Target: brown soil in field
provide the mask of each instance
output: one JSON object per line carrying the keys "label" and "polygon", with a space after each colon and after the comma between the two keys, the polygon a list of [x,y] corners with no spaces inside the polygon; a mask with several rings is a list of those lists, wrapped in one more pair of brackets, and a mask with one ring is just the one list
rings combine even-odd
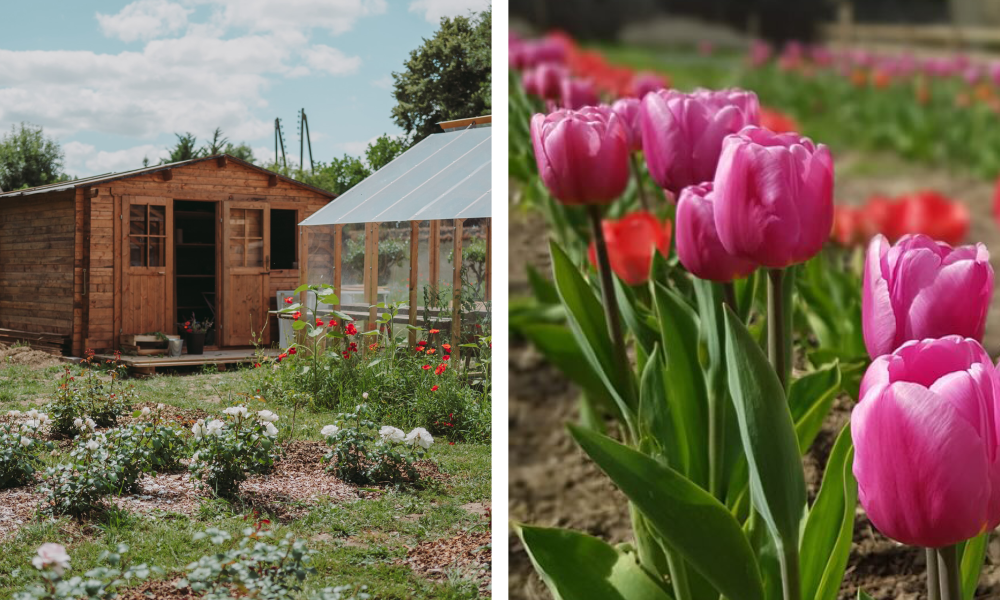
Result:
{"label": "brown soil in field", "polygon": [[43,351],[35,350],[27,346],[11,346],[0,344],[0,364],[22,365],[26,365],[34,369],[40,369],[64,363],[59,358]]}
{"label": "brown soil in field", "polygon": [[[613,543],[631,540],[631,528],[624,497],[569,439],[564,425],[577,419],[578,392],[524,340],[513,340],[510,351],[509,458],[509,507],[511,520],[580,530]],[[837,199],[846,203],[860,203],[876,192],[891,195],[923,189],[935,189],[966,203],[973,217],[968,241],[982,241],[993,250],[994,269],[1000,268],[1000,232],[991,216],[993,184],[943,171],[916,167],[878,156],[879,169],[870,169],[863,163],[868,157],[838,155]],[[916,600],[924,598],[924,552],[889,541],[872,527],[859,506],[855,521],[854,542],[840,598],[854,598],[860,586],[876,599]],[[510,292],[513,297],[530,293],[525,266],[530,264],[547,274],[549,268],[546,227],[542,216],[512,208],[510,230]],[[838,431],[847,420],[851,407],[849,399],[839,399],[805,462],[810,497],[814,496],[822,476],[822,470]],[[516,535],[509,534],[510,596],[513,600],[539,600],[552,598],[534,571]],[[975,598],[1000,598],[1000,542],[993,540]],[[986,347],[995,356],[1000,350],[1000,294],[995,294],[985,340]]]}

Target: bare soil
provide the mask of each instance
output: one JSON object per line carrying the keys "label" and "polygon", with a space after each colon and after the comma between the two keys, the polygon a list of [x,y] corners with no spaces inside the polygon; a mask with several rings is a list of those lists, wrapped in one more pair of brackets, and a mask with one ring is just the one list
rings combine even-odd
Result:
{"label": "bare soil", "polygon": [[[510,351],[509,448],[509,507],[511,520],[577,529],[613,543],[631,540],[631,528],[624,497],[570,440],[564,425],[578,419],[578,393],[571,384],[524,340],[513,340]],[[860,203],[876,192],[892,196],[921,189],[935,189],[966,203],[973,217],[968,241],[982,241],[993,250],[994,269],[1000,268],[1000,233],[991,216],[993,185],[985,182],[946,171],[916,167],[885,157],[837,156],[837,199],[848,204]],[[861,587],[874,598],[909,600],[925,599],[923,552],[888,540],[874,529],[859,506],[855,521],[853,546],[840,599],[854,598]],[[549,268],[546,226],[541,215],[526,213],[512,206],[510,230],[510,294],[514,296],[529,294],[525,266],[531,264],[546,274]],[[847,420],[852,407],[849,398],[839,400],[804,463],[811,497],[816,493],[834,438]],[[510,598],[517,600],[547,599],[552,598],[534,571],[525,552],[515,535],[509,534]],[[975,598],[1000,598],[1000,542],[993,541]],[[994,356],[1000,349],[1000,295],[995,295],[984,343]]]}

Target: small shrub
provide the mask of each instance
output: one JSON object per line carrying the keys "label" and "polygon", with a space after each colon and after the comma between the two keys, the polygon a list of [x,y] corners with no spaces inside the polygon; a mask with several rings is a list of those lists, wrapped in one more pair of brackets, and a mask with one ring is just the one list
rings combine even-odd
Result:
{"label": "small shrub", "polygon": [[226,409],[224,419],[214,419],[207,422],[199,420],[192,429],[197,450],[189,466],[193,477],[213,490],[218,496],[228,497],[235,494],[240,484],[250,475],[269,472],[277,456],[272,452],[278,431],[274,424],[279,417],[270,411],[250,412],[245,406],[234,406]]}
{"label": "small shrub", "polygon": [[163,404],[158,404],[155,410],[147,408],[134,412],[132,416],[147,419],[132,426],[139,433],[143,450],[143,459],[152,471],[161,472],[169,472],[178,470],[181,465],[180,461],[187,447],[187,443],[180,429],[164,423],[162,416]]}
{"label": "small shrub", "polygon": [[369,484],[415,482],[419,480],[419,474],[414,465],[415,461],[423,456],[433,442],[433,438],[424,428],[417,428],[407,435],[401,430],[390,426],[378,428],[369,418],[369,410],[366,404],[360,404],[354,413],[338,415],[338,424],[325,426],[322,431],[332,449],[324,456],[323,461],[331,463],[329,470],[342,480],[361,485]]}
{"label": "small shrub", "polygon": [[39,489],[44,496],[43,511],[55,515],[69,515],[78,518],[103,506],[102,499],[117,488],[118,473],[110,467],[108,450],[102,442],[100,436],[94,436],[76,445],[69,455],[70,461],[48,468]]}
{"label": "small shrub", "polygon": [[41,546],[32,561],[33,566],[39,571],[39,580],[13,596],[13,600],[56,600],[111,599],[117,597],[115,589],[132,581],[145,579],[160,569],[143,564],[136,566],[129,566],[124,556],[128,551],[128,546],[119,543],[115,552],[103,551],[99,558],[106,566],[99,567],[86,572],[84,576],[67,577],[71,560],[64,547],[58,544],[46,543]]}
{"label": "small shrub", "polygon": [[[302,581],[316,570],[309,565],[313,551],[308,550],[303,540],[294,540],[291,532],[276,544],[266,543],[271,533],[262,527],[269,521],[260,521],[255,528],[246,528],[238,548],[205,556],[187,566],[187,576],[175,584],[180,590],[187,587],[209,600],[231,599],[231,588],[240,589],[243,595],[261,600],[283,599],[291,596],[290,592],[300,590]],[[229,533],[218,529],[212,528],[194,535],[194,540],[209,539],[216,545],[220,545],[232,539]]]}
{"label": "small shrub", "polygon": [[67,368],[60,379],[55,400],[44,407],[52,419],[52,430],[67,436],[79,435],[80,430],[78,420],[92,419],[97,427],[112,427],[116,425],[119,417],[131,410],[132,405],[137,397],[134,387],[123,382],[128,368],[116,359],[107,361],[107,379],[102,376],[98,369],[99,364],[94,357],[93,351],[88,350],[87,356],[81,364],[83,369],[79,377],[73,375],[71,369]]}
{"label": "small shrub", "polygon": [[[29,418],[28,422],[19,425],[13,424],[0,425],[0,489],[22,486],[31,482],[40,463],[37,453],[43,447],[51,448],[51,444],[44,444],[32,437],[45,421],[46,417],[43,413],[36,413],[36,418]],[[9,416],[15,417],[21,415],[16,411],[10,411]]]}

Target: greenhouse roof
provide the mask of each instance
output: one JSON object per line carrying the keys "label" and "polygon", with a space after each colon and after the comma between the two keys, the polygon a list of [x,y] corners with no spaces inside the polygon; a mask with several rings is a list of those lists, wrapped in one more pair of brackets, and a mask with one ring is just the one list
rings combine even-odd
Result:
{"label": "greenhouse roof", "polygon": [[491,127],[478,127],[430,135],[398,157],[303,221],[305,226],[396,221],[491,217]]}

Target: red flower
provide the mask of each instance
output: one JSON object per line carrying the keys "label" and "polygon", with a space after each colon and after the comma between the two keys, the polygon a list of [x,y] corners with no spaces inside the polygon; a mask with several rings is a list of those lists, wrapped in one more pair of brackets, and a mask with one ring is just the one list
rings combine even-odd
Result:
{"label": "red flower", "polygon": [[445,355],[441,358],[445,361],[449,361],[450,359],[450,355]]}
{"label": "red flower", "polygon": [[349,350],[353,352],[357,352],[358,351],[358,347],[356,342],[351,342],[349,345]]}
{"label": "red flower", "polygon": [[292,304],[294,301],[293,297],[288,297],[284,299],[285,304]]}
{"label": "red flower", "polygon": [[377,342],[369,345],[369,350],[375,351],[378,347],[378,343]]}
{"label": "red flower", "polygon": [[440,330],[436,329],[430,329],[429,332],[431,335],[440,333]]}
{"label": "red flower", "polygon": [[301,311],[295,311],[292,316],[294,320],[298,320],[301,316]]}
{"label": "red flower", "polygon": [[316,320],[316,325],[317,327],[321,327],[324,326],[324,321],[318,318]]}
{"label": "red flower", "polygon": [[345,332],[347,335],[352,336],[357,334],[357,330],[353,322],[347,324],[345,328]]}
{"label": "red flower", "polygon": [[418,347],[414,349],[416,350],[414,351],[419,352],[423,352],[424,350],[424,348],[422,347]]}
{"label": "red flower", "polygon": [[455,442],[449,442],[449,445],[455,445]]}
{"label": "red flower", "polygon": [[288,350],[288,354],[290,355],[294,355],[298,352],[297,351],[296,347],[292,347]]}
{"label": "red flower", "polygon": [[429,348],[426,352],[426,354],[431,355],[436,353],[436,349],[432,348]]}
{"label": "red flower", "polygon": [[439,388],[439,386],[437,385],[435,385],[431,387],[431,391],[437,391]]}
{"label": "red flower", "polygon": [[422,341],[417,342],[418,346],[426,346],[427,344],[428,343],[424,340],[420,340]]}
{"label": "red flower", "polygon": [[443,344],[442,343],[442,347],[446,352],[450,352],[451,348],[451,345],[447,343]]}
{"label": "red flower", "polygon": [[190,325],[190,321],[187,321],[184,323],[185,327],[189,327]]}
{"label": "red flower", "polygon": [[331,327],[336,327],[337,325],[337,321],[333,320],[331,320],[328,322],[328,326]]}
{"label": "red flower", "polygon": [[440,375],[444,373],[447,368],[447,364],[443,363],[442,363],[435,368],[435,375]]}
{"label": "red flower", "polygon": [[345,350],[345,351],[342,352],[342,355],[344,359],[349,359],[350,357],[350,352]]}
{"label": "red flower", "polygon": [[254,368],[260,368],[261,366],[261,364],[259,363],[254,363]]}
{"label": "red flower", "polygon": [[[644,284],[648,279],[654,253],[658,251],[664,256],[669,255],[671,236],[671,222],[668,220],[661,223],[654,214],[644,211],[638,211],[628,214],[619,220],[604,219],[601,225],[606,241],[611,269],[627,284],[632,286]],[[596,268],[597,262],[595,243],[591,242],[588,253],[589,260]]]}
{"label": "red flower", "polygon": [[424,370],[428,370],[432,367],[428,364],[426,364],[422,366],[423,371]]}
{"label": "red flower", "polygon": [[784,133],[801,131],[801,129],[796,121],[787,115],[779,111],[760,106],[760,125],[765,128],[777,133]]}

